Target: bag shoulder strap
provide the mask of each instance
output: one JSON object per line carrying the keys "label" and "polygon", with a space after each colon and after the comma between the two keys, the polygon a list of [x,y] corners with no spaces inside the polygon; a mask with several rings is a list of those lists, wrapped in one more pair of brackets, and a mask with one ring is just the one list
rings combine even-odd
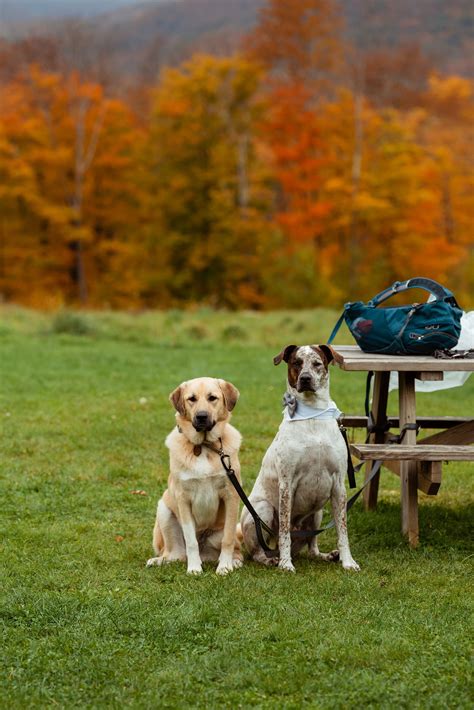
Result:
{"label": "bag shoulder strap", "polygon": [[417,277],[401,282],[395,282],[388,288],[382,291],[369,301],[368,305],[377,306],[391,297],[396,294],[412,288],[419,288],[429,292],[435,296],[437,300],[454,299],[452,292],[434,280],[422,277]]}
{"label": "bag shoulder strap", "polygon": [[344,310],[343,312],[336,323],[327,341],[327,344],[331,344],[339,329],[344,319]]}

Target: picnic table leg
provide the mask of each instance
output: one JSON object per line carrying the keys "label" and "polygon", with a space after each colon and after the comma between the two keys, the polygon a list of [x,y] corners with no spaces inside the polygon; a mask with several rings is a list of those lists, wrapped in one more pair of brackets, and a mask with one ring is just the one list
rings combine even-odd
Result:
{"label": "picnic table leg", "polygon": [[[406,536],[411,547],[417,547],[419,540],[417,482],[417,466],[416,461],[400,461],[401,501],[402,533]],[[401,431],[405,424],[416,423],[415,375],[411,372],[399,372],[399,422]],[[411,445],[416,445],[416,430],[408,429],[405,434],[402,444]]]}
{"label": "picnic table leg", "polygon": [[[388,397],[388,391],[390,372],[383,372],[377,371],[375,374],[372,407],[372,411],[375,424],[381,426],[385,423]],[[365,489],[363,493],[364,506],[366,510],[372,510],[376,508],[378,495],[380,473],[378,473],[368,485]],[[369,443],[384,443],[386,435],[382,432],[375,432],[369,436]],[[367,461],[365,468],[365,480],[369,479],[375,461]]]}

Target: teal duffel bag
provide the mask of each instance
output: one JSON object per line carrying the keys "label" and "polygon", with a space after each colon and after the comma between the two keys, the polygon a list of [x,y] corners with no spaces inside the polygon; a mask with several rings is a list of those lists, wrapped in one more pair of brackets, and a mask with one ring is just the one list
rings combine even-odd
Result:
{"label": "teal duffel bag", "polygon": [[[328,341],[331,343],[344,319],[359,346],[363,351],[371,353],[405,355],[430,355],[436,350],[450,349],[455,347],[459,339],[461,328],[460,323],[462,312],[452,292],[433,280],[421,277],[416,277],[403,282],[397,282],[377,295],[367,303],[359,301],[345,304],[344,311],[335,326]],[[411,288],[425,289],[435,297],[433,301],[389,308],[378,308],[379,305],[394,295]]]}

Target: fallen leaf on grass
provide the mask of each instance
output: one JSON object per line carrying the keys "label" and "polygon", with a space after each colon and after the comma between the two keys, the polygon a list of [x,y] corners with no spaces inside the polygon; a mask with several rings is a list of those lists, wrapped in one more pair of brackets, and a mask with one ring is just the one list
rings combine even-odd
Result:
{"label": "fallen leaf on grass", "polygon": [[137,495],[146,496],[148,495],[146,491],[140,489],[136,490],[133,490],[129,492],[133,495]]}
{"label": "fallen leaf on grass", "polygon": [[116,535],[115,537],[115,541],[118,542],[122,542],[124,539],[124,537],[120,535]]}

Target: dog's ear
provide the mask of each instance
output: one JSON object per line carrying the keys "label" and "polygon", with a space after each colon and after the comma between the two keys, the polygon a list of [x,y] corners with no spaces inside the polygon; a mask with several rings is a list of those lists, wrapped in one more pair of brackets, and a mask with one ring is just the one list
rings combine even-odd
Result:
{"label": "dog's ear", "polygon": [[324,345],[315,345],[311,346],[315,351],[322,355],[326,362],[327,367],[333,360],[339,364],[343,362],[342,356],[330,345],[322,344]]}
{"label": "dog's ear", "polygon": [[233,410],[239,398],[240,394],[239,390],[231,383],[221,379],[219,379],[218,382],[221,389],[223,393],[225,406],[229,412]]}
{"label": "dog's ear", "polygon": [[183,396],[183,385],[179,385],[175,390],[173,390],[169,396],[169,399],[178,413],[183,416],[186,414],[184,399]]}
{"label": "dog's ear", "polygon": [[290,357],[294,350],[300,346],[294,345],[287,345],[280,353],[273,358],[274,365],[279,365],[283,359],[287,364]]}

